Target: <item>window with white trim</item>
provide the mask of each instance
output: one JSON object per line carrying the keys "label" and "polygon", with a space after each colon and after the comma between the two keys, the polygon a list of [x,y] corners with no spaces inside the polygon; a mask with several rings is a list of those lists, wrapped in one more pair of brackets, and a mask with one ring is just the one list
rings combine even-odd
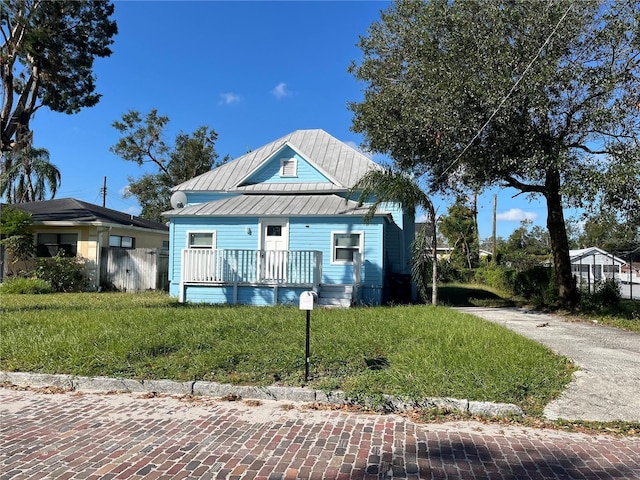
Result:
{"label": "window with white trim", "polygon": [[188,232],[188,248],[193,249],[214,249],[216,243],[215,241],[216,237],[215,232]]}
{"label": "window with white trim", "polygon": [[280,177],[297,177],[297,159],[293,158],[287,158],[285,159],[281,159],[280,168]]}
{"label": "window with white trim", "polygon": [[355,251],[362,254],[363,250],[363,242],[364,234],[362,233],[344,232],[332,232],[332,263],[353,263]]}

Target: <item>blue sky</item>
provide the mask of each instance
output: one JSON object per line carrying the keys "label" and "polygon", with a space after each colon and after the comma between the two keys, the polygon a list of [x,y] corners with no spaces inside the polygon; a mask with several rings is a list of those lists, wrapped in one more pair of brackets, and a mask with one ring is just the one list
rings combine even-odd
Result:
{"label": "blue sky", "polygon": [[[385,1],[290,1],[286,2],[206,1],[115,1],[115,18],[119,29],[111,57],[97,60],[95,67],[100,103],[75,115],[66,115],[41,109],[32,122],[35,145],[50,150],[51,160],[61,171],[63,183],[55,198],[71,197],[101,205],[103,178],[107,177],[107,207],[135,214],[141,212],[135,198],[123,199],[128,176],[139,177],[145,170],[112,154],[108,149],[117,142],[120,134],[110,125],[130,109],[144,114],[154,108],[170,118],[166,141],[172,142],[178,132],[190,133],[203,124],[218,132],[217,153],[234,158],[297,129],[320,128],[342,141],[358,147],[363,138],[350,131],[352,116],[346,103],[361,100],[363,87],[347,70],[352,60],[358,61],[362,54],[355,44],[390,3]],[[507,237],[526,217],[544,226],[547,209],[542,201],[529,202],[524,196],[513,198],[515,191],[493,190],[478,198],[480,238],[490,237],[492,228],[493,194],[498,193],[498,236]],[[454,199],[434,199],[440,215]]]}

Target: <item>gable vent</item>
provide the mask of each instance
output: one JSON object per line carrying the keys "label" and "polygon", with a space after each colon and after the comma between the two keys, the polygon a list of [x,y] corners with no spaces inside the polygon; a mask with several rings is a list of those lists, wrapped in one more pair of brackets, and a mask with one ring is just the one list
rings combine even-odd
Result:
{"label": "gable vent", "polygon": [[297,177],[297,159],[293,158],[289,158],[287,159],[281,159],[280,177]]}

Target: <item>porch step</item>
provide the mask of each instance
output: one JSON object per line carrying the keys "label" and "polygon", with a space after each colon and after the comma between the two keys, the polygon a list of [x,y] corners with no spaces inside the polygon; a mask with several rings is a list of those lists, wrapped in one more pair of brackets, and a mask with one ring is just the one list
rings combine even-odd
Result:
{"label": "porch step", "polygon": [[326,307],[349,308],[352,302],[353,286],[351,285],[335,284],[321,284],[319,288],[318,297],[318,305]]}

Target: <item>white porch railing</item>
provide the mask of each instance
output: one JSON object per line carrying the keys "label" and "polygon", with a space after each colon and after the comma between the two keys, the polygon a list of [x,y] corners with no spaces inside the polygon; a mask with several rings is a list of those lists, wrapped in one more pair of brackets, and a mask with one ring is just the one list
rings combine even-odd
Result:
{"label": "white porch railing", "polygon": [[317,289],[322,277],[322,251],[281,251],[245,250],[183,249],[182,254],[182,284],[257,284],[280,285],[301,285],[310,286]]}

